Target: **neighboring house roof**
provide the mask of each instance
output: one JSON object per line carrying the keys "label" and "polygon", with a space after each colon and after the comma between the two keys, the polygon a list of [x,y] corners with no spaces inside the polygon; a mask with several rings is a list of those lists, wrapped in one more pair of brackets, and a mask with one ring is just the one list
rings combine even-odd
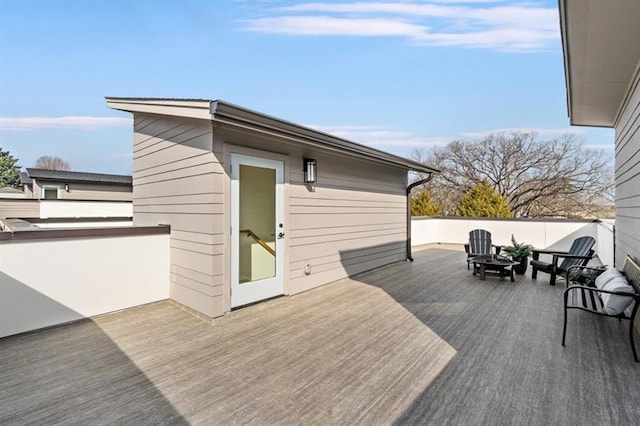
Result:
{"label": "neighboring house roof", "polygon": [[568,109],[571,124],[580,125],[614,127],[622,104],[628,101],[623,98],[628,91],[630,83],[640,71],[637,66],[640,56],[640,0],[560,0],[560,22],[564,56]]}
{"label": "neighboring house roof", "polygon": [[0,193],[11,194],[22,194],[25,193],[21,190],[15,188],[9,187],[3,187],[1,188],[0,189]]}
{"label": "neighboring house roof", "polygon": [[107,105],[111,108],[131,112],[149,113],[209,120],[220,125],[234,128],[254,131],[273,136],[278,136],[297,143],[337,152],[407,169],[425,173],[440,172],[440,170],[426,166],[418,162],[379,150],[271,116],[238,106],[221,100],[154,98],[132,98],[106,97]]}
{"label": "neighboring house roof", "polygon": [[32,179],[29,176],[27,172],[20,172],[20,178],[21,184],[26,185],[32,185],[33,183]]}
{"label": "neighboring house roof", "polygon": [[29,178],[34,179],[40,179],[62,181],[91,182],[130,185],[132,184],[132,177],[129,175],[121,175],[94,173],[80,172],[54,170],[30,168],[26,169]]}

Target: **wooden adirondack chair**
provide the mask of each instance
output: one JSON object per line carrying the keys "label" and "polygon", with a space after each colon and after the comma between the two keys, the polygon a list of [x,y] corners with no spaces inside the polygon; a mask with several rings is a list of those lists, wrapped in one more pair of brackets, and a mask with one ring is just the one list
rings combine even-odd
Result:
{"label": "wooden adirondack chair", "polygon": [[[568,252],[561,252],[550,250],[540,250],[534,249],[532,255],[533,259],[530,263],[532,266],[532,279],[536,279],[538,271],[550,274],[550,285],[555,285],[557,276],[565,274],[570,267],[578,265],[584,267],[593,256],[594,252],[592,248],[595,243],[595,238],[588,236],[575,239]],[[548,254],[552,255],[552,261],[551,263],[538,260],[540,254]],[[560,258],[564,260],[558,264]]]}
{"label": "wooden adirondack chair", "polygon": [[491,232],[481,229],[476,229],[469,232],[469,243],[465,245],[465,250],[467,254],[467,267],[469,268],[471,258],[482,255],[490,255],[492,252],[492,247],[495,248],[495,253],[497,256],[500,252],[501,246],[492,246]]}

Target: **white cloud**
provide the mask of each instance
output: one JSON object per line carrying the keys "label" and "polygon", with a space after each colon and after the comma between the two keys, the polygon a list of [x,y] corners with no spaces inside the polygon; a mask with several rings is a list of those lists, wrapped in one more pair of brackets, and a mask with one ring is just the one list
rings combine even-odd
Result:
{"label": "white cloud", "polygon": [[323,16],[317,17],[300,16],[296,17],[287,17],[265,18],[247,21],[247,27],[250,31],[292,35],[336,35],[359,36],[407,36],[419,37],[423,29],[419,26],[404,22],[381,19],[346,19]]}
{"label": "white cloud", "polygon": [[97,117],[75,116],[68,116],[66,117],[0,117],[0,130],[7,131],[27,131],[47,129],[62,129],[93,130],[103,127],[111,127],[132,126],[132,119],[120,117]]}
{"label": "white cloud", "polygon": [[558,136],[568,134],[583,134],[587,131],[583,129],[568,127],[570,128],[505,128],[482,131],[464,132],[460,134],[462,137],[473,138],[479,138],[487,136],[491,134],[506,133],[512,133],[516,132],[521,133],[529,133],[534,132],[539,135],[548,136]]}
{"label": "white cloud", "polygon": [[585,148],[596,150],[607,150],[614,151],[615,147],[616,146],[613,143],[609,144],[588,144],[584,145],[584,149]]}
{"label": "white cloud", "polygon": [[[455,140],[465,140],[469,141],[485,137],[490,134],[520,132],[535,132],[541,136],[559,136],[567,134],[586,134],[587,130],[579,128],[506,128],[472,132],[464,132],[453,136],[423,137],[407,132],[392,130],[383,126],[367,125],[319,125],[311,124],[307,127],[351,141],[376,148],[393,150],[407,148],[429,148],[437,146],[443,146]],[[585,145],[585,148],[609,150],[613,149],[613,145],[597,144]]]}
{"label": "white cloud", "polygon": [[422,3],[405,2],[305,3],[270,9],[271,16],[243,21],[246,30],[254,32],[293,35],[338,36],[390,36],[403,37],[418,45],[452,46],[496,49],[514,51],[547,49],[559,41],[558,10],[554,7],[544,8],[526,4],[502,5],[487,5],[487,1],[442,1]]}
{"label": "white cloud", "polygon": [[406,132],[395,131],[379,126],[353,126],[345,125],[339,126],[309,125],[308,127],[351,141],[378,148],[383,147],[427,147],[447,144],[450,140],[447,138],[434,137],[428,138],[422,137]]}

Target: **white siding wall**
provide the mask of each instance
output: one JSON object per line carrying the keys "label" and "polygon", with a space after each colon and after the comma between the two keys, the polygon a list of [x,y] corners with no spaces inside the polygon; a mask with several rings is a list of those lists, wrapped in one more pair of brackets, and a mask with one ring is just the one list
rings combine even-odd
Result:
{"label": "white siding wall", "polygon": [[[60,188],[59,193],[59,198],[67,200],[114,201],[132,201],[132,188],[127,185],[123,185],[104,183],[105,184],[76,182],[34,180],[34,190],[33,194],[34,198],[41,198],[43,193],[42,186],[54,186]],[[69,184],[69,191],[64,190],[65,184]]]}
{"label": "white siding wall", "polygon": [[[373,268],[406,259],[406,171],[401,169],[308,148],[280,139],[265,139],[224,130],[215,132],[228,146],[237,146],[285,156],[286,195],[285,210],[288,216],[285,225],[288,258],[285,287],[286,294],[295,294]],[[304,182],[302,158],[313,158],[317,160],[318,179],[313,193]],[[310,265],[312,274],[306,275],[304,270],[306,264]]]}
{"label": "white siding wall", "polygon": [[171,224],[171,298],[212,318],[223,314],[223,198],[223,168],[214,155],[211,122],[154,115],[134,114],[134,138],[133,169],[134,225]]}
{"label": "white siding wall", "polygon": [[[337,156],[314,154],[318,162],[318,180],[314,192],[310,192],[303,180],[302,155],[291,156],[291,179],[289,204],[290,220],[289,246],[290,254],[289,272],[291,293],[297,293],[348,276],[406,258],[406,171]],[[311,265],[311,275],[305,275],[304,269],[306,264]]]}
{"label": "white siding wall", "polygon": [[30,199],[0,199],[0,218],[40,218],[40,205],[38,200]]}
{"label": "white siding wall", "polygon": [[635,72],[635,77],[632,81],[626,101],[622,106],[621,112],[615,127],[616,147],[615,152],[616,206],[616,265],[621,268],[626,255],[629,255],[637,261],[640,261],[640,63]]}

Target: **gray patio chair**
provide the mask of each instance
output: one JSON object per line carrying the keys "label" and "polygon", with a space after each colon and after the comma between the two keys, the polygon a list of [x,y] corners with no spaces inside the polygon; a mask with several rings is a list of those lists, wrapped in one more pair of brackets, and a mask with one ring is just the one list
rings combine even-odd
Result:
{"label": "gray patio chair", "polygon": [[[534,249],[532,255],[533,259],[530,263],[532,266],[532,279],[536,279],[538,271],[550,274],[550,285],[555,285],[557,276],[566,273],[571,266],[585,266],[594,254],[592,248],[595,243],[595,238],[588,236],[575,239],[568,252],[562,252],[551,250],[542,250]],[[551,263],[538,260],[540,254],[547,254],[552,255],[552,261]],[[564,259],[562,263],[558,264],[560,258]]]}
{"label": "gray patio chair", "polygon": [[467,256],[467,267],[470,269],[471,258],[478,256],[492,254],[492,247],[494,250],[494,254],[499,255],[502,246],[496,246],[492,245],[491,232],[483,229],[476,229],[469,232],[469,243],[464,245]]}

